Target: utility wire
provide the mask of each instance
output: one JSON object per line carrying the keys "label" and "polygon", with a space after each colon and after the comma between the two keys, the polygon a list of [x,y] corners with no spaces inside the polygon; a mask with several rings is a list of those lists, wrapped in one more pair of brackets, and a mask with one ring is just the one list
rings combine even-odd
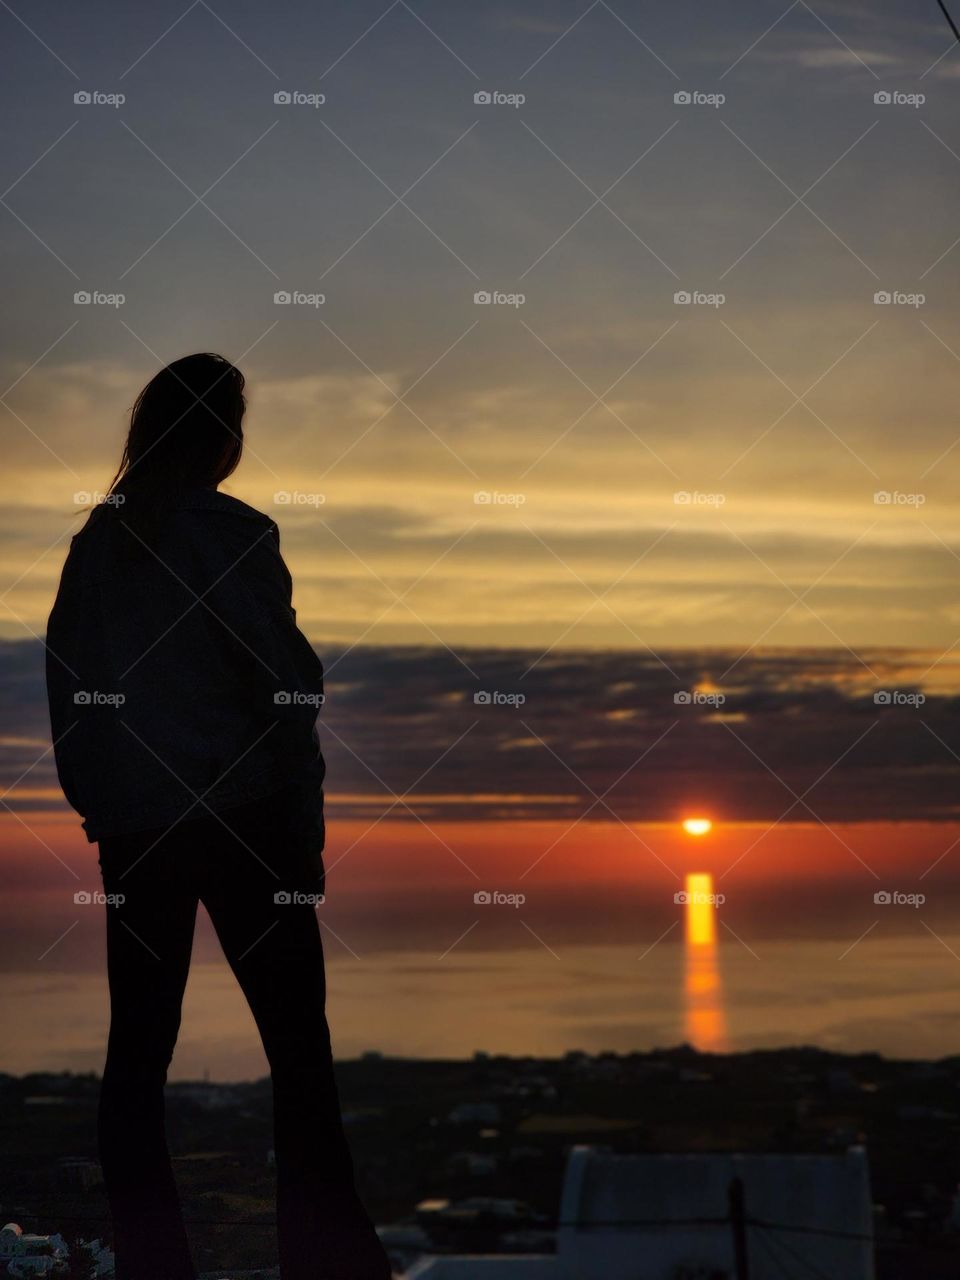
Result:
{"label": "utility wire", "polygon": [[[676,1227],[724,1227],[729,1225],[729,1217],[711,1218],[623,1219],[584,1222],[574,1221],[561,1221],[555,1224],[545,1224],[543,1229],[575,1228],[580,1230],[601,1229],[614,1227],[656,1229]],[[214,1220],[184,1218],[185,1226],[230,1226],[265,1227],[274,1225],[273,1220],[238,1219]],[[65,1215],[54,1211],[48,1214],[24,1213],[19,1216],[25,1219],[53,1218],[63,1222],[108,1222],[112,1220],[110,1214]]]}
{"label": "utility wire", "polygon": [[758,1239],[766,1243],[768,1248],[773,1252],[775,1242],[777,1249],[782,1249],[809,1274],[820,1280],[831,1280],[828,1276],[809,1260],[803,1257],[788,1245],[786,1241],[781,1240],[775,1241],[771,1238],[767,1238],[769,1233],[762,1228]]}
{"label": "utility wire", "polygon": [[778,1232],[792,1232],[846,1240],[866,1242],[873,1242],[875,1237],[871,1234],[841,1231],[832,1229],[774,1222],[753,1218],[747,1218],[747,1225]]}
{"label": "utility wire", "polygon": [[785,1280],[796,1280],[796,1277],[787,1269],[779,1255],[775,1252],[772,1241],[768,1240],[762,1232],[755,1236],[771,1260],[778,1273],[785,1277]]}
{"label": "utility wire", "polygon": [[[731,1221],[728,1215],[721,1217],[660,1218],[641,1219],[629,1218],[584,1222],[572,1220],[561,1220],[553,1224],[544,1224],[544,1230],[571,1228],[583,1231],[595,1229],[624,1228],[661,1230],[673,1227],[727,1227]],[[851,1232],[764,1220],[747,1216],[746,1223],[747,1227],[769,1232],[790,1232],[828,1238],[869,1243],[876,1242],[872,1234]],[[273,1220],[241,1219],[198,1219],[186,1218],[184,1223],[189,1226],[232,1226],[264,1228],[274,1226]],[[20,1216],[27,1219],[53,1218],[65,1222],[111,1222],[110,1214],[65,1215],[54,1211],[49,1213],[24,1213]]]}
{"label": "utility wire", "polygon": [[938,4],[948,23],[955,38],[960,42],[960,33],[943,0],[938,0]]}

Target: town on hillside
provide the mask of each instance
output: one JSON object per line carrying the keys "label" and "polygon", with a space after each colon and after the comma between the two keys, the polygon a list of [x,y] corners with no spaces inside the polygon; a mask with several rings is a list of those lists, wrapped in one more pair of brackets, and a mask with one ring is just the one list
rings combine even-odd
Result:
{"label": "town on hillside", "polygon": [[[816,1274],[853,1280],[956,1279],[960,1271],[960,1058],[923,1063],[799,1048],[714,1056],[685,1047],[641,1053],[569,1053],[558,1060],[478,1054],[466,1061],[395,1060],[373,1052],[338,1065],[338,1080],[360,1188],[396,1271],[412,1280],[466,1280],[478,1255],[490,1280],[576,1275],[611,1280],[641,1275],[652,1280],[712,1280]],[[110,1224],[96,1153],[97,1075],[38,1073],[0,1080],[0,1275],[85,1280],[113,1275]],[[209,1280],[271,1279],[276,1273],[271,1087],[267,1079],[244,1083],[177,1081],[167,1085],[167,1130],[196,1264]]]}

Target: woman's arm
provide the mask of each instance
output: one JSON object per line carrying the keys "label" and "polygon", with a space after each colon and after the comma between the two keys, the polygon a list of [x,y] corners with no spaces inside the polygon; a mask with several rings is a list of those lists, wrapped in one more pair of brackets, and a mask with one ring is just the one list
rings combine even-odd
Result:
{"label": "woman's arm", "polygon": [[298,626],[292,603],[292,579],[280,552],[279,531],[275,523],[264,517],[263,522],[230,517],[225,536],[203,546],[203,575],[207,583],[202,595],[204,606],[222,629],[224,641],[248,674],[251,695],[280,722],[312,731],[324,694],[322,663]]}

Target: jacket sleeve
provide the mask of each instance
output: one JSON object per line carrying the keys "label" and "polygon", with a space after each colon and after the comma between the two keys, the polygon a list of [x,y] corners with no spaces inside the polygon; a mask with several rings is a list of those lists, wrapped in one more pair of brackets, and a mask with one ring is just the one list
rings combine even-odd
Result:
{"label": "jacket sleeve", "polygon": [[323,665],[297,624],[292,602],[292,578],[280,553],[279,532],[274,521],[241,521],[205,555],[203,606],[224,632],[224,640],[247,675],[250,692],[262,711],[292,729],[312,733],[318,751],[315,723],[324,696]]}
{"label": "jacket sleeve", "polygon": [[65,740],[76,730],[79,718],[76,700],[83,684],[77,669],[79,664],[68,619],[78,613],[79,597],[75,584],[77,554],[74,541],[63,568],[56,598],[47,625],[45,642],[45,676],[54,760],[60,785],[68,802],[78,813],[82,813],[81,803],[74,780],[71,762],[73,743]]}

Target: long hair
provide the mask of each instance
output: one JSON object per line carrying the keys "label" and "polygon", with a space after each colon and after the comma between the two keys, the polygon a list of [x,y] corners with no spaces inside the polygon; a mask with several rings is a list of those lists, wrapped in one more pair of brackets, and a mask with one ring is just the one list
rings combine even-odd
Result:
{"label": "long hair", "polygon": [[140,392],[132,408],[130,426],[117,473],[109,486],[107,502],[118,508],[140,538],[160,531],[169,500],[185,489],[214,488],[232,473],[240,461],[243,445],[242,422],[246,406],[243,374],[220,354],[199,353],[176,360],[158,372]]}

